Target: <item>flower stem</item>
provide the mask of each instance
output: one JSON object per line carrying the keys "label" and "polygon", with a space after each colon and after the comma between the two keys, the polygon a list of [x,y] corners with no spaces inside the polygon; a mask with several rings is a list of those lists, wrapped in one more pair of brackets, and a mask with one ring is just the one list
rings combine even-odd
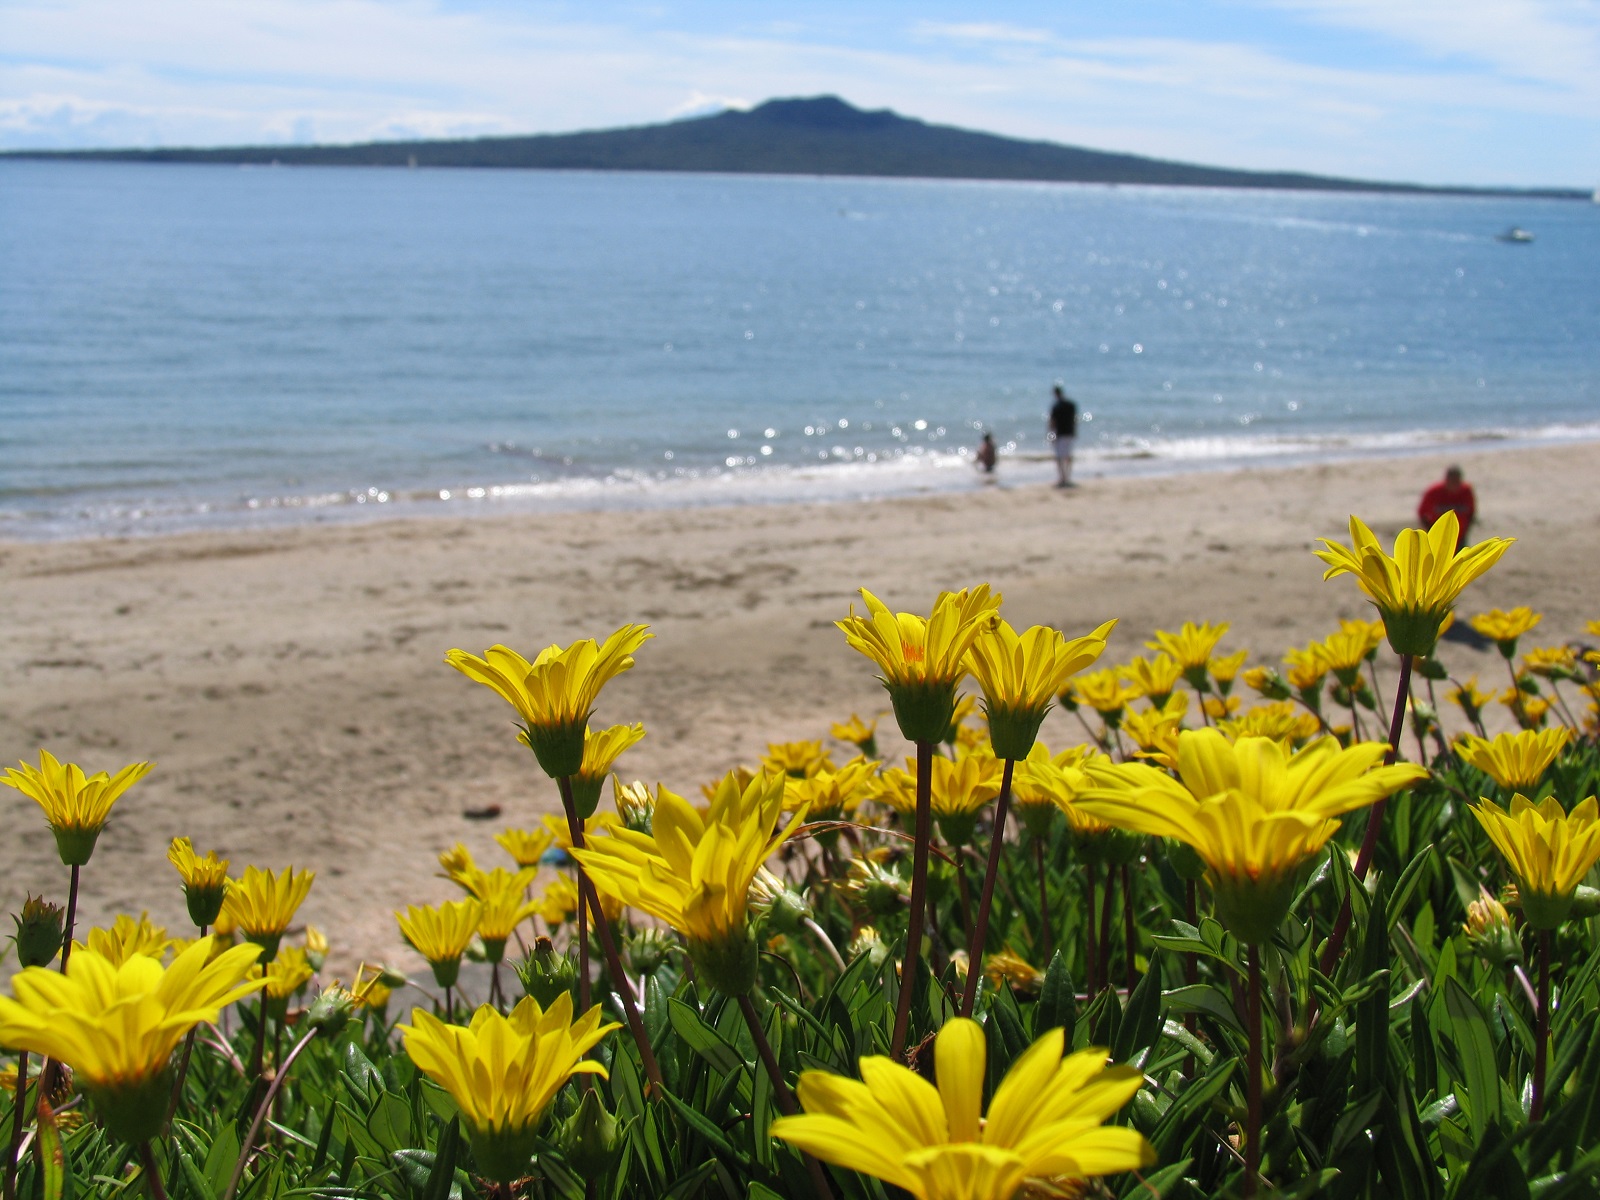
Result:
{"label": "flower stem", "polygon": [[[1401,655],[1394,707],[1389,730],[1389,748],[1383,765],[1393,765],[1397,759],[1412,671],[1412,657]],[[1371,807],[1366,831],[1353,871],[1357,882],[1364,882],[1374,856],[1389,797],[1382,797]],[[1352,919],[1351,903],[1347,897],[1340,910],[1320,963],[1323,975],[1330,975],[1342,952]]]}
{"label": "flower stem", "polygon": [[969,958],[968,973],[960,1011],[963,1017],[971,1017],[981,975],[994,889],[1003,847],[1015,761],[1007,757],[1004,762],[1001,784],[993,826],[990,848],[977,916],[968,952]]}
{"label": "flower stem", "polygon": [[835,944],[820,924],[812,918],[808,917],[802,919],[802,924],[809,930],[822,946],[837,970],[842,974],[846,970],[847,966]]}
{"label": "flower stem", "polygon": [[[70,869],[69,894],[64,922],[59,971],[66,974],[72,947],[81,869],[79,865],[72,865]],[[42,1103],[54,1090],[58,1065],[46,1055],[42,1062],[37,1094],[37,1103]]]}
{"label": "flower stem", "polygon": [[901,1059],[907,1036],[916,965],[920,957],[926,905],[926,888],[931,827],[931,782],[933,747],[931,743],[917,742],[917,774],[913,866],[907,939],[901,966],[900,989],[891,1041],[891,1059]]}
{"label": "flower stem", "polygon": [[1099,939],[1100,960],[1098,967],[1099,982],[1102,987],[1114,987],[1111,981],[1111,961],[1113,906],[1116,872],[1108,862],[1101,904]]}
{"label": "flower stem", "polygon": [[5,1200],[16,1200],[15,1184],[25,1124],[25,1102],[29,1054],[25,1049],[19,1053],[17,1080],[14,1092],[14,1118],[12,1134],[6,1159],[3,1194]]}
{"label": "flower stem", "polygon": [[1125,952],[1125,982],[1130,995],[1137,982],[1136,954],[1137,940],[1131,870],[1127,864],[1121,868],[1121,883],[1123,894],[1124,940]]}
{"label": "flower stem", "polygon": [[1043,842],[1043,838],[1035,838],[1034,843],[1034,853],[1039,889],[1039,924],[1041,957],[1040,961],[1047,965],[1052,956],[1053,949],[1052,925],[1048,905],[1047,876]]}
{"label": "flower stem", "polygon": [[1262,1098],[1261,1093],[1262,1061],[1261,998],[1261,978],[1258,946],[1251,942],[1248,948],[1248,987],[1247,1010],[1248,1041],[1247,1062],[1247,1116],[1244,1197],[1253,1197],[1258,1190],[1261,1155],[1260,1139]]}
{"label": "flower stem", "polygon": [[1085,922],[1086,939],[1085,954],[1085,979],[1086,993],[1091,997],[1098,995],[1098,952],[1096,932],[1096,898],[1098,873],[1096,864],[1092,859],[1085,864],[1085,874],[1087,898],[1087,916]]}
{"label": "flower stem", "polygon": [[1536,1017],[1534,1074],[1533,1078],[1531,1120],[1536,1123],[1542,1120],[1546,1101],[1545,1084],[1550,1024],[1550,984],[1549,980],[1552,932],[1541,929],[1538,933],[1539,973],[1538,1003]]}
{"label": "flower stem", "polygon": [[[749,995],[743,994],[736,998],[755,1046],[773,1086],[774,1100],[782,1115],[793,1116],[801,1112],[799,1105],[783,1076],[779,1063],[762,1027],[759,1016]],[[820,1198],[831,1198],[832,1191],[818,1161],[809,1154],[801,1153],[811,1177],[814,1192]]]}
{"label": "flower stem", "polygon": [[[585,912],[592,912],[612,979],[649,1082],[657,1093],[665,1089],[665,1084],[636,1003],[630,981],[624,970],[609,923],[604,915],[597,891],[582,865],[578,864],[580,939],[582,958],[580,985],[584,991],[580,1006],[587,1012],[587,938]],[[563,777],[559,783],[573,847],[582,849],[585,843],[582,819],[577,816],[569,778]]]}
{"label": "flower stem", "polygon": [[140,1144],[138,1154],[143,1169],[146,1182],[152,1200],[168,1200],[161,1180],[159,1169],[148,1140]]}
{"label": "flower stem", "polygon": [[[227,1189],[222,1200],[232,1200],[240,1183],[247,1163],[266,1117],[289,1074],[289,1069],[300,1054],[317,1035],[318,1030],[312,1029],[307,1032],[291,1050],[285,1060],[277,1066],[271,1084],[257,1109],[255,1116],[243,1142]],[[156,1200],[166,1200],[163,1196]]]}

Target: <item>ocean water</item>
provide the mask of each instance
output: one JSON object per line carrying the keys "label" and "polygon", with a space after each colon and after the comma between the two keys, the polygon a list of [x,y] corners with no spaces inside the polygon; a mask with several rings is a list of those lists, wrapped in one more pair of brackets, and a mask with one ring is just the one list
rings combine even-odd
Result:
{"label": "ocean water", "polygon": [[[1577,202],[846,179],[0,162],[0,538],[74,537],[399,514],[848,497],[978,485],[969,457],[982,429],[995,432],[1004,480],[1051,478],[1044,419],[1055,380],[1081,404],[1081,473],[1182,469],[1493,441],[1600,437],[1600,206]],[[1534,232],[1531,245],[1495,240],[1511,224]]]}

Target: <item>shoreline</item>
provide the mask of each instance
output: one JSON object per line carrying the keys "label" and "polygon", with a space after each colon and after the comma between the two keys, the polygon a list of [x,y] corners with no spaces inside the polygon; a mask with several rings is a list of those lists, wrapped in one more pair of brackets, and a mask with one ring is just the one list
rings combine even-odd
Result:
{"label": "shoreline", "polygon": [[[0,546],[156,539],[198,533],[241,535],[279,529],[366,524],[408,520],[501,519],[603,512],[658,512],[717,508],[862,503],[909,497],[977,492],[995,483],[1008,488],[1048,484],[1054,477],[1054,461],[1047,444],[1037,451],[1002,450],[995,479],[977,476],[968,446],[879,460],[834,460],[808,465],[698,469],[675,476],[619,466],[604,474],[541,482],[501,482],[439,488],[366,488],[240,499],[226,505],[198,500],[153,513],[133,506],[125,517],[68,517],[0,512]],[[1145,440],[1143,444],[1079,450],[1074,476],[1095,482],[1282,469],[1455,454],[1493,453],[1543,447],[1600,443],[1600,424],[1553,423],[1529,428],[1414,430],[1358,435],[1326,434],[1192,437]]]}
{"label": "shoreline", "polygon": [[[656,636],[603,694],[596,724],[644,721],[649,735],[620,761],[618,773],[688,793],[737,764],[754,764],[768,741],[824,738],[831,722],[888,708],[870,664],[847,648],[834,626],[864,584],[895,608],[925,608],[939,589],[989,581],[1003,594],[1012,624],[1051,623],[1072,634],[1120,617],[1105,661],[1125,662],[1155,630],[1190,620],[1232,621],[1223,650],[1248,646],[1259,664],[1370,610],[1350,580],[1322,581],[1314,539],[1344,537],[1347,514],[1361,514],[1385,540],[1411,521],[1420,490],[1458,459],[1478,492],[1482,535],[1519,537],[1504,561],[1467,591],[1461,613],[1530,603],[1547,615],[1530,645],[1584,638],[1584,622],[1600,616],[1600,495],[1580,485],[1600,468],[1600,442],[1522,448],[1455,447],[1406,457],[1096,480],[1065,494],[1047,486],[992,487],[856,503],[804,503],[339,523],[136,538],[0,543],[0,577],[8,620],[0,628],[2,762],[36,761],[41,746],[92,771],[150,758],[157,768],[121,800],[84,876],[83,927],[130,910],[183,931],[183,898],[164,854],[173,835],[255,865],[312,867],[319,875],[304,914],[334,941],[330,968],[345,976],[359,957],[412,965],[396,935],[391,909],[450,896],[434,856],[460,839],[488,865],[503,861],[492,834],[557,809],[554,788],[515,741],[510,708],[442,663],[445,650],[505,643],[527,652],[643,620]],[[5,788],[0,813],[16,834],[0,847],[0,908],[14,909],[28,890],[62,900],[64,874],[36,805]],[[1454,674],[1503,689],[1506,667],[1495,652],[1452,641],[1441,652]],[[1056,710],[1041,734],[1054,747],[1082,741],[1078,722]],[[881,750],[893,762],[905,749],[885,727]],[[495,805],[502,818],[475,822],[463,812]]]}

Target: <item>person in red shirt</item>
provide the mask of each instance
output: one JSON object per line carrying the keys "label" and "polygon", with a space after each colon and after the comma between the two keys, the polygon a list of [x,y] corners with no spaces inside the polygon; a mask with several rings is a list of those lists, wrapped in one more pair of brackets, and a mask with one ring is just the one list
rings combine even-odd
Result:
{"label": "person in red shirt", "polygon": [[1476,512],[1475,496],[1471,486],[1464,482],[1461,467],[1452,465],[1446,471],[1444,479],[1431,485],[1424,493],[1419,504],[1418,517],[1423,529],[1430,529],[1446,511],[1455,511],[1459,524],[1458,551],[1465,543]]}

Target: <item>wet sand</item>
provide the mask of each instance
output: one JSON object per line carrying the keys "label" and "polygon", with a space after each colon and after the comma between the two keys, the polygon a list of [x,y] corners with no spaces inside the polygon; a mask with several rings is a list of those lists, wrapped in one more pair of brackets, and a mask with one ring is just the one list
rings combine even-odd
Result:
{"label": "wet sand", "polygon": [[[632,670],[605,689],[596,722],[644,721],[650,734],[621,760],[619,772],[687,792],[738,763],[754,763],[768,741],[826,737],[830,722],[887,708],[872,668],[832,627],[864,584],[895,606],[926,610],[936,590],[987,581],[1003,592],[1012,624],[1052,623],[1072,635],[1121,617],[1107,660],[1126,659],[1156,629],[1191,619],[1233,622],[1224,650],[1249,645],[1259,663],[1370,610],[1348,578],[1325,583],[1310,550],[1318,536],[1344,537],[1347,514],[1357,511],[1386,537],[1411,520],[1417,495],[1446,465],[1438,456],[1090,483],[1071,491],[1002,483],[983,492],[856,503],[411,521],[143,539],[0,545],[0,761],[36,760],[41,745],[94,771],[150,758],[157,768],[121,801],[83,878],[82,921],[142,910],[182,931],[183,901],[164,849],[180,833],[243,864],[310,866],[319,874],[303,915],[330,933],[338,970],[360,957],[407,961],[390,914],[395,906],[450,896],[433,856],[459,839],[488,861],[501,861],[491,835],[559,807],[554,788],[515,740],[510,706],[443,664],[444,651],[504,642],[526,652],[642,620],[656,632]],[[1583,621],[1600,617],[1600,444],[1456,455],[1479,492],[1481,535],[1520,538],[1500,565],[1466,594],[1465,612],[1529,602],[1547,614],[1533,645],[1584,639]],[[16,792],[0,788],[0,908],[12,912],[29,890],[64,900],[65,876],[37,807]],[[1503,688],[1504,666],[1495,652],[1450,642],[1443,655],[1456,672]],[[1063,745],[1083,740],[1077,721],[1057,711],[1046,720],[1045,739]],[[496,805],[503,818],[476,822],[462,813]]]}

